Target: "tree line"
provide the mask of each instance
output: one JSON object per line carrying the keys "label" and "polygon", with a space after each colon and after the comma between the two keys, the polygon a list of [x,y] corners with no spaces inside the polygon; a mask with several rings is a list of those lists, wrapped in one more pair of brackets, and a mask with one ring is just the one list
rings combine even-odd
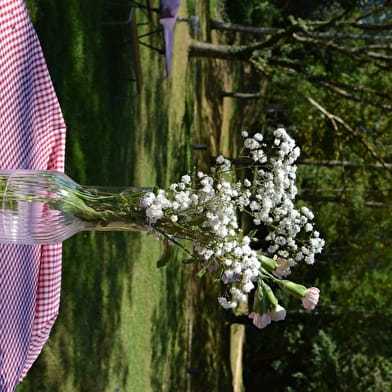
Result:
{"label": "tree line", "polygon": [[300,202],[311,203],[327,242],[326,252],[310,272],[300,269],[296,272],[304,281],[315,282],[321,287],[322,299],[317,312],[293,311],[289,321],[259,332],[248,326],[244,358],[244,377],[246,390],[253,391],[257,384],[274,391],[337,391],[392,390],[392,346],[388,334],[379,332],[392,327],[392,314],[388,301],[391,289],[390,279],[392,251],[391,236],[392,116],[392,2],[383,0],[329,1],[233,1],[226,1],[220,11],[221,19],[210,19],[209,28],[215,30],[223,43],[193,41],[188,48],[190,57],[214,58],[238,63],[237,71],[250,66],[253,72],[238,76],[235,91],[222,91],[222,99],[234,99],[238,107],[255,98],[262,108],[280,108],[278,117],[265,110],[258,112],[254,127],[265,132],[272,127],[283,125],[290,130],[301,146],[303,154],[298,164]]}

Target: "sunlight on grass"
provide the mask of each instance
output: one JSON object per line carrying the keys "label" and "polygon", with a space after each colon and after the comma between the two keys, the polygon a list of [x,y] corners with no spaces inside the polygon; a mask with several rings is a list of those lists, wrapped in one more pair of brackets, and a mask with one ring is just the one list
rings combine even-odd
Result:
{"label": "sunlight on grass", "polygon": [[[18,392],[35,391],[114,391],[116,387],[126,391],[171,391],[186,385],[187,338],[188,329],[187,288],[191,271],[180,266],[181,254],[177,254],[167,268],[157,270],[156,263],[160,256],[162,246],[149,235],[135,233],[81,233],[64,242],[63,260],[62,297],[60,313],[47,345],[25,380],[18,388]],[[67,141],[66,172],[78,182],[85,184],[105,185],[164,186],[190,168],[190,114],[184,119],[187,104],[183,94],[171,93],[178,90],[185,92],[187,62],[179,62],[173,80],[160,81],[164,71],[164,61],[158,54],[143,48],[142,57],[143,72],[146,76],[145,89],[139,99],[132,98],[134,87],[128,79],[133,66],[119,29],[104,29],[99,22],[111,16],[105,1],[57,1],[56,5],[40,0],[31,0],[29,3],[68,128]],[[159,35],[150,39],[156,44],[161,44]]]}
{"label": "sunlight on grass", "polygon": [[[155,265],[162,251],[160,243],[144,233],[81,233],[64,242],[62,294],[60,314],[42,354],[17,392],[35,392],[116,391],[165,392],[190,390],[197,391],[208,385],[210,391],[226,390],[230,385],[229,350],[230,330],[224,327],[217,329],[217,321],[225,325],[224,314],[217,305],[218,285],[214,285],[211,279],[195,280],[195,267],[181,265],[185,255],[179,250],[165,268],[157,269]],[[112,11],[105,0],[65,1],[28,0],[67,125],[66,171],[77,183],[94,185],[166,186],[194,168],[194,155],[191,149],[197,125],[194,120],[196,100],[194,87],[198,81],[199,61],[188,60],[189,26],[183,22],[177,26],[172,76],[162,81],[165,69],[163,56],[141,46],[141,61],[145,81],[142,94],[135,99],[135,85],[129,81],[133,67],[129,49],[124,43],[120,28],[102,27],[101,21],[124,17],[128,12],[125,7]],[[209,7],[203,2],[196,4],[184,2],[179,13],[186,18],[187,9],[199,15]],[[148,38],[153,46],[163,46],[160,34]],[[145,19],[142,9],[137,11],[139,20]]]}

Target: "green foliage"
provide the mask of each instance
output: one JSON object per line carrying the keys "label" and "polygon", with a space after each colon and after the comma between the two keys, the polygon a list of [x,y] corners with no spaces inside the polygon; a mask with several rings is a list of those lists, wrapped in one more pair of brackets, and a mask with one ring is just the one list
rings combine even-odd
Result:
{"label": "green foliage", "polygon": [[372,357],[362,354],[356,354],[347,360],[341,371],[346,391],[361,391],[382,392],[392,390],[392,363],[390,358],[377,355]]}
{"label": "green foliage", "polygon": [[[299,370],[291,375],[293,381],[292,385],[283,389],[288,392],[295,392],[300,391],[311,392],[322,391],[320,392],[339,391],[351,391],[355,392],[366,391],[386,391],[391,389],[392,385],[392,362],[386,357],[377,355],[373,356],[364,355],[363,353],[354,351],[348,356],[333,339],[330,332],[320,330],[315,337],[311,346],[307,363],[304,361],[297,369],[306,368],[306,372]],[[281,371],[282,363],[274,362],[277,371]]]}
{"label": "green foliage", "polygon": [[[257,65],[251,76],[251,86],[254,91],[256,80],[263,95],[259,107],[284,109],[261,114],[259,121],[263,132],[278,126],[289,128],[301,147],[303,159],[308,159],[308,163],[298,167],[299,197],[302,203],[310,205],[316,214],[317,225],[327,242],[325,252],[309,274],[297,268],[298,280],[313,282],[315,278],[321,290],[320,305],[313,314],[297,310],[290,310],[284,325],[274,325],[260,332],[248,327],[245,357],[245,383],[248,391],[256,390],[258,385],[273,391],[392,391],[392,349],[390,334],[379,332],[392,330],[392,317],[389,300],[392,289],[390,280],[392,254],[391,169],[382,164],[392,162],[391,148],[392,141],[390,108],[392,104],[391,88],[392,84],[390,58],[383,64],[371,57],[373,45],[390,45],[390,29],[382,29],[391,11],[383,2],[335,1],[299,2],[269,1],[267,6],[275,9],[280,14],[269,20],[254,13],[241,20],[231,17],[233,22],[265,27],[278,26],[288,31],[293,25],[305,39],[294,39],[291,33],[283,34],[269,45],[253,53],[251,60]],[[376,31],[362,31],[358,25],[348,23],[339,25],[334,19],[353,21],[366,11],[373,14],[361,21],[382,25]],[[241,44],[264,43],[277,35],[241,35]],[[346,166],[320,164],[321,160],[347,162]],[[316,27],[311,21],[328,20],[326,27]],[[281,302],[290,309],[296,309],[295,305],[280,298]],[[382,49],[380,55],[390,57],[390,49]],[[380,38],[373,42],[363,38],[373,35]],[[249,87],[245,77],[238,88]],[[330,39],[319,38],[316,33],[326,34]],[[355,37],[346,41],[344,35]]]}
{"label": "green foliage", "polygon": [[329,0],[314,1],[302,0],[297,1],[281,0],[226,0],[223,6],[227,19],[234,23],[239,23],[248,25],[263,26],[275,26],[287,24],[291,17],[317,20],[341,13],[344,5],[348,5],[346,0],[337,0],[333,1]]}
{"label": "green foliage", "polygon": [[223,7],[223,11],[229,21],[236,23],[251,25],[258,25],[271,24],[273,20],[278,19],[280,14],[279,10],[267,0],[225,0]]}
{"label": "green foliage", "polygon": [[38,7],[37,0],[25,0],[25,3],[29,13],[31,21],[34,23],[36,22],[38,11]]}

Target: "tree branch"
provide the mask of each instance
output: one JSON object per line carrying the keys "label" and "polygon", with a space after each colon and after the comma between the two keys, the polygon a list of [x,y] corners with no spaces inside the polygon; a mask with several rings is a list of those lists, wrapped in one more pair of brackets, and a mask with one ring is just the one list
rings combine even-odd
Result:
{"label": "tree branch", "polygon": [[390,63],[392,63],[392,57],[390,56],[385,55],[380,53],[374,52],[367,52],[366,55],[371,58],[385,62]]}
{"label": "tree branch", "polygon": [[[305,201],[316,202],[323,202],[344,203],[346,199],[336,196],[325,196],[313,194],[299,194],[297,198]],[[392,204],[382,203],[383,202],[369,201],[364,201],[364,205],[367,207],[374,208],[392,208]]]}
{"label": "tree branch", "polygon": [[243,99],[259,99],[263,97],[263,94],[259,93],[244,93],[236,92],[222,91],[221,96],[224,97],[234,98]]}
{"label": "tree branch", "polygon": [[[345,88],[343,88],[343,84],[340,84],[330,80],[325,80],[317,78],[309,77],[308,80],[315,83],[320,85],[337,94],[353,101],[364,103],[372,106],[380,108],[387,111],[392,110],[392,105],[388,104],[377,103],[373,100],[368,99],[363,97],[358,97],[351,93],[346,89],[348,86],[349,88],[352,86],[345,85]],[[356,89],[358,91],[364,92],[364,90]]]}
{"label": "tree branch", "polygon": [[[317,40],[313,38],[306,37],[302,35],[298,34],[293,34],[293,38],[297,41],[302,43],[306,43],[314,45],[314,46],[319,45],[327,48],[341,53],[345,55],[355,61],[359,64],[365,64],[369,63],[375,65],[379,68],[389,70],[390,66],[383,64],[382,61],[389,62],[388,57],[385,61],[382,57],[376,58],[373,52],[372,57],[373,61],[366,57],[357,55],[357,53],[354,48],[339,45],[330,41],[325,42],[320,40]],[[375,61],[373,60],[379,60],[382,62]]]}
{"label": "tree branch", "polygon": [[342,25],[346,25],[357,28],[362,30],[377,31],[381,31],[392,30],[392,25],[391,23],[387,24],[378,24],[362,23],[346,21],[340,21],[342,22],[337,22],[337,26]]}
{"label": "tree branch", "polygon": [[218,20],[210,19],[209,21],[209,25],[211,29],[219,30],[224,31],[230,31],[244,33],[249,33],[255,35],[266,35],[275,34],[284,31],[283,29],[270,27],[258,27],[242,25],[230,23],[226,23]]}
{"label": "tree branch", "polygon": [[336,132],[339,130],[339,124],[353,137],[359,140],[360,142],[371,155],[376,160],[387,170],[392,174],[392,170],[384,161],[374,150],[373,146],[368,143],[359,132],[350,127],[343,119],[329,112],[311,97],[305,96],[307,100],[330,120],[333,127]]}
{"label": "tree branch", "polygon": [[358,92],[364,94],[372,94],[390,101],[392,101],[392,95],[389,94],[383,91],[376,90],[371,88],[364,87],[355,85],[351,85],[333,80],[330,79],[322,76],[310,76],[309,79],[317,81],[320,81],[335,85],[344,89],[353,91]]}
{"label": "tree branch", "polygon": [[[323,160],[303,159],[299,159],[296,164],[311,165],[329,167],[346,167],[353,168],[359,167],[363,166],[349,161],[339,160]],[[367,167],[369,167],[377,169],[386,169],[384,168],[392,169],[392,164],[390,163],[384,163],[384,165],[383,165],[379,163],[374,163],[376,164],[366,164]]]}
{"label": "tree branch", "polygon": [[[310,31],[306,30],[298,33],[300,35],[307,36],[313,38],[329,40],[359,40],[377,42],[383,42],[392,40],[392,35],[367,35],[356,33],[336,32],[332,32]],[[251,34],[255,36],[262,36],[271,35],[284,32],[285,30],[281,28],[250,26],[223,22],[218,20],[210,19],[210,28],[215,30],[236,32],[240,33]]]}

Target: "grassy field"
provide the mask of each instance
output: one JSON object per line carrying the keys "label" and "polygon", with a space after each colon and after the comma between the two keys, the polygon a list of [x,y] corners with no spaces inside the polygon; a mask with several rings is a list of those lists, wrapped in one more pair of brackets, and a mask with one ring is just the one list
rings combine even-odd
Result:
{"label": "grassy field", "polygon": [[[65,1],[32,0],[27,2],[42,45],[67,125],[66,172],[78,183],[101,185],[165,186],[191,169],[191,141],[193,133],[193,72],[187,61],[186,41],[177,42],[173,74],[169,80],[161,81],[165,69],[162,56],[146,48],[141,49],[145,87],[140,97],[134,98],[135,86],[128,80],[131,75],[132,59],[119,28],[102,26],[101,21],[127,17],[128,9],[111,10],[103,0]],[[50,338],[41,355],[17,391],[116,391],[156,391],[191,390],[187,370],[189,355],[190,286],[192,270],[181,265],[181,254],[177,254],[165,269],[157,269],[156,264],[161,252],[161,245],[143,233],[81,233],[64,242],[62,293],[60,313]],[[186,38],[188,34],[187,25],[178,25],[177,34]],[[160,35],[148,38],[155,45],[162,45]],[[183,3],[182,14],[187,15],[187,5]],[[139,21],[146,17],[138,10]]]}
{"label": "grassy field", "polygon": [[[156,269],[156,263],[162,251],[160,243],[142,233],[97,233],[79,233],[64,243],[62,288],[60,314],[44,350],[16,392],[126,391],[130,392],[187,391],[227,391],[231,391],[230,354],[230,328],[225,325],[224,314],[217,305],[216,297],[220,289],[209,278],[197,281],[193,267],[180,265],[184,254],[177,252],[166,268]],[[119,26],[103,26],[102,21],[127,18],[129,11],[126,7],[107,7],[108,0],[28,0],[27,4],[42,45],[67,125],[66,173],[81,184],[101,185],[166,186],[188,171],[227,144],[227,135],[222,129],[228,129],[230,120],[219,107],[219,90],[214,97],[211,83],[216,75],[207,61],[188,58],[187,47],[193,34],[186,23],[177,23],[172,76],[162,81],[165,71],[163,55],[141,46],[141,54],[144,83],[143,93],[135,98],[136,86],[128,79],[133,76],[131,53]],[[215,4],[206,1],[193,2],[183,1],[179,16],[199,14],[203,29],[197,37],[205,40],[207,19]],[[207,142],[211,148],[202,155],[192,150],[192,144]],[[154,46],[162,45],[162,37],[158,34],[144,39]],[[138,22],[148,20],[142,10],[137,9]],[[147,32],[152,26],[139,26],[140,32]]]}

